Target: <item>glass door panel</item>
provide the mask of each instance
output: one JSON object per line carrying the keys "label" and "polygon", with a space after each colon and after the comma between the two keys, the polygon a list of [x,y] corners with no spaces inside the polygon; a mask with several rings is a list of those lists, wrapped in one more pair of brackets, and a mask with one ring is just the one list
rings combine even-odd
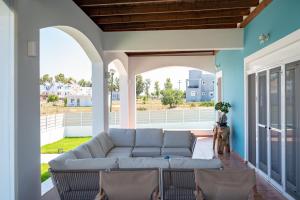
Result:
{"label": "glass door panel", "polygon": [[256,166],[256,74],[251,74],[249,75],[248,76],[248,139],[249,143],[248,147],[249,157],[248,155],[249,161],[252,165]]}
{"label": "glass door panel", "polygon": [[300,136],[299,131],[299,123],[300,117],[299,119],[300,105],[299,107],[300,99],[299,97],[300,93],[300,62],[297,62],[286,65],[285,80],[285,95],[286,127],[286,153],[285,157],[286,167],[286,190],[289,194],[297,199],[300,199],[300,149],[299,144],[300,146],[299,139]]}
{"label": "glass door panel", "polygon": [[280,184],[281,184],[281,133],[281,67],[279,67],[270,70],[269,86],[269,106],[270,114],[270,125],[269,130],[270,128],[271,146],[271,178],[273,179]]}
{"label": "glass door panel", "polygon": [[258,144],[259,166],[258,166],[261,170],[267,174],[268,167],[267,150],[267,75],[266,71],[265,71],[258,74],[258,110],[259,114],[258,118]]}

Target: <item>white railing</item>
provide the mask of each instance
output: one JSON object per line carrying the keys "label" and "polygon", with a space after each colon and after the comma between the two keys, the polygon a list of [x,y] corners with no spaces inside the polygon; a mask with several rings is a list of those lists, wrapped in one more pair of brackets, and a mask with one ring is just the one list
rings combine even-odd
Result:
{"label": "white railing", "polygon": [[[212,125],[215,120],[215,112],[213,108],[210,107],[206,108],[181,109],[171,110],[147,111],[137,111],[136,121],[137,127],[149,127],[172,128],[173,125],[174,128],[181,127],[186,128],[209,129]],[[41,116],[41,133],[47,132],[64,127],[88,127],[92,126],[92,112],[75,112],[73,113],[68,113],[45,116]],[[118,127],[120,123],[120,118],[119,112],[109,112],[109,123],[110,127]]]}

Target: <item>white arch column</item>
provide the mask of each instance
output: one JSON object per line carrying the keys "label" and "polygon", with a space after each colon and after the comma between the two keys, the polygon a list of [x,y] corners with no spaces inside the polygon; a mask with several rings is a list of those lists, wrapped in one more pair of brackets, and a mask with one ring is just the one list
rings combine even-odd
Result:
{"label": "white arch column", "polygon": [[93,118],[92,125],[92,131],[93,137],[102,131],[107,129],[105,126],[105,117],[106,119],[105,112],[105,98],[106,94],[104,90],[105,80],[105,75],[103,67],[103,63],[92,63],[92,102],[93,106],[92,113],[92,120]]}
{"label": "white arch column", "polygon": [[128,94],[129,92],[128,99],[129,105],[128,114],[129,124],[129,128],[136,128],[136,75],[133,70],[129,70],[128,85]]}

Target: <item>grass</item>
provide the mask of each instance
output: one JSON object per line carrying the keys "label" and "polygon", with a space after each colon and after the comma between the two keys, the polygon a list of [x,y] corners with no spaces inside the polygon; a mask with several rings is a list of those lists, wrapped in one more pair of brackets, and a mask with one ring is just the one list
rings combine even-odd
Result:
{"label": "grass", "polygon": [[42,163],[41,166],[41,182],[43,182],[49,178],[50,176],[49,171],[48,173],[49,165],[45,163]]}
{"label": "grass", "polygon": [[90,140],[92,138],[90,137],[67,137],[53,143],[45,145],[41,147],[41,154],[56,154],[66,152],[75,148],[83,143],[84,143]]}

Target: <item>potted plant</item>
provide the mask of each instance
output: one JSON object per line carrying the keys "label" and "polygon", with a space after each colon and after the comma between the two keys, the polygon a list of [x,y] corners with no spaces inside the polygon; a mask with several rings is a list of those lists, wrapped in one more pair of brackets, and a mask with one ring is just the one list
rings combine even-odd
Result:
{"label": "potted plant", "polygon": [[226,114],[228,113],[230,108],[232,107],[230,103],[226,102],[219,102],[215,104],[215,110],[221,113],[219,116],[218,122],[217,123],[221,126],[227,126],[227,118]]}

